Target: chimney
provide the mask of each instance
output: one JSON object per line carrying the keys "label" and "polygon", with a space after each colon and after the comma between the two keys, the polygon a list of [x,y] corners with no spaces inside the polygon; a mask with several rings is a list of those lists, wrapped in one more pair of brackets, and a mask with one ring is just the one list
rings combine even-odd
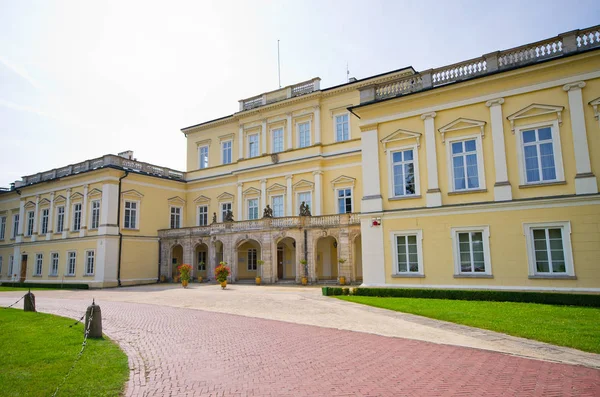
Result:
{"label": "chimney", "polygon": [[133,151],[129,150],[125,151],[118,153],[118,157],[119,156],[126,159],[131,160],[133,159]]}

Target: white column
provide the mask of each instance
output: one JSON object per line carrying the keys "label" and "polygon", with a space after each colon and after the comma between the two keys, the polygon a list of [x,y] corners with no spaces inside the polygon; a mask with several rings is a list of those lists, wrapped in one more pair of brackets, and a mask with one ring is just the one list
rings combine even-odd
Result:
{"label": "white column", "polygon": [[267,179],[261,179],[260,182],[261,200],[260,198],[261,205],[261,209],[259,211],[259,216],[261,216],[261,211],[263,211],[266,206],[266,202],[267,198],[266,195],[266,189]]}
{"label": "white column", "polygon": [[84,185],[82,210],[81,217],[82,215],[81,222],[81,226],[79,234],[80,237],[84,237],[86,235],[87,231],[87,217],[88,195],[88,191],[89,185],[85,184],[87,185]]}
{"label": "white column", "polygon": [[267,152],[267,120],[263,118],[261,126],[261,136],[262,134],[261,140],[262,150],[262,154],[266,154]]}
{"label": "white column", "polygon": [[25,199],[21,199],[20,201],[19,208],[19,221],[18,225],[17,234],[15,238],[15,242],[17,243],[22,242],[25,219],[25,207],[24,209],[25,203]]}
{"label": "white column", "polygon": [[107,183],[102,185],[102,195],[99,227],[98,231],[98,235],[117,235],[119,232],[117,225],[118,221],[118,209],[121,204],[118,192],[118,184]]}
{"label": "white column", "polygon": [[323,199],[322,190],[322,177],[323,171],[313,171],[314,179],[315,190],[314,207],[314,214],[312,215],[318,216],[323,215],[322,206]]}
{"label": "white column", "polygon": [[39,211],[39,202],[40,198],[39,195],[36,195],[35,200],[35,208],[34,217],[33,232],[31,237],[31,241],[36,241],[38,232]]}
{"label": "white column", "polygon": [[510,183],[508,179],[504,134],[503,126],[502,105],[504,102],[504,98],[498,98],[486,102],[486,106],[490,107],[490,113],[494,160],[495,170],[494,201],[507,201],[512,200],[512,192]]}
{"label": "white column", "polygon": [[428,187],[426,194],[426,203],[427,207],[434,207],[442,205],[441,198],[441,192],[439,188],[437,164],[436,143],[434,119],[436,116],[436,112],[432,112],[421,115],[421,119],[424,120],[425,130],[425,139],[427,163]]}
{"label": "white column", "polygon": [[46,236],[46,240],[50,240],[53,232],[54,220],[53,221],[54,209],[54,201],[55,193],[51,191],[50,196],[50,203],[48,219],[48,227]]}
{"label": "white column", "polygon": [[70,229],[69,217],[70,211],[70,203],[71,189],[67,189],[66,192],[66,200],[65,209],[64,220],[62,236],[63,239],[67,238],[68,233]]}
{"label": "white column", "polygon": [[320,144],[321,142],[321,121],[320,110],[320,106],[315,106],[314,109],[314,124],[315,140],[315,144]]}
{"label": "white column", "polygon": [[239,221],[243,220],[243,194],[242,190],[243,186],[243,183],[239,182],[237,185],[237,198],[236,196],[237,204],[237,211],[235,220]]}
{"label": "white column", "polygon": [[568,94],[572,132],[575,156],[576,164],[576,171],[575,182],[576,194],[593,194],[598,193],[597,179],[591,170],[590,156],[585,123],[582,93],[582,89],[586,85],[585,81],[573,82],[562,87]]}
{"label": "white column", "polygon": [[284,178],[286,178],[286,216],[294,216],[293,205],[292,183],[293,176],[292,175],[288,175]]}
{"label": "white column", "polygon": [[293,131],[292,118],[292,114],[291,112],[286,114],[287,116],[286,122],[287,134],[287,147],[286,145],[287,150],[292,150],[293,148]]}
{"label": "white column", "polygon": [[239,153],[238,156],[238,160],[244,158],[244,128],[243,124],[240,124],[239,127],[238,149]]}

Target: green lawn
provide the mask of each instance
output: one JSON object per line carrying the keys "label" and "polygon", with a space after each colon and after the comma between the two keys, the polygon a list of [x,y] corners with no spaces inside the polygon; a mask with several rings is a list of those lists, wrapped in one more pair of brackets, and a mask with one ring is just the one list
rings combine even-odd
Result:
{"label": "green lawn", "polygon": [[[14,287],[4,286],[0,286],[0,292],[1,292],[22,291],[27,292],[30,288],[20,287]],[[37,290],[46,290],[57,289],[55,288],[32,288],[31,289],[32,291]]]}
{"label": "green lawn", "polygon": [[528,303],[450,300],[413,298],[388,298],[357,296],[336,296],[336,298],[348,301],[432,318],[500,332],[515,336],[527,338],[595,353],[600,353],[600,308],[549,305]]}
{"label": "green lawn", "polygon": [[[51,396],[66,374],[80,351],[83,339],[83,324],[69,328],[74,320],[42,313],[25,312],[14,309],[0,309],[0,396]],[[105,338],[98,340],[88,339],[88,343],[83,355],[59,392],[57,396],[117,396],[121,394],[129,374],[127,357],[116,344]]]}

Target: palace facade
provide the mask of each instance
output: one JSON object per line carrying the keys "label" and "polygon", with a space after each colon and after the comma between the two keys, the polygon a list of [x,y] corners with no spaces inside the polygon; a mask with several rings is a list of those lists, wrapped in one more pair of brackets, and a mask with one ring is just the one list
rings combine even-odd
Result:
{"label": "palace facade", "polygon": [[239,101],[238,113],[181,129],[187,140],[187,171],[182,172],[135,160],[132,152],[110,155],[25,177],[0,193],[0,279],[39,283],[87,284],[96,288],[174,280],[180,263],[193,264],[193,278],[214,279],[213,270],[221,260],[232,266],[231,282],[260,277],[267,283],[299,283],[303,276],[313,283],[340,281],[376,286],[501,289],[600,292],[600,199],[597,174],[600,170],[600,26],[596,26],[447,66],[418,72],[410,67],[324,89],[317,78]]}

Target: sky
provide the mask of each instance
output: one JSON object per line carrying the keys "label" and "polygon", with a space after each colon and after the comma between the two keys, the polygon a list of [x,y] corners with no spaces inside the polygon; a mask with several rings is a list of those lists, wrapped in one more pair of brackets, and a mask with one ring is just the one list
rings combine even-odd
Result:
{"label": "sky", "polygon": [[130,149],[138,160],[185,171],[186,143],[181,128],[231,114],[238,110],[238,100],[278,88],[277,43],[280,39],[281,85],[285,86],[320,76],[322,89],[346,82],[346,64],[352,77],[362,78],[408,66],[421,70],[450,64],[600,23],[600,1],[486,1],[425,1],[340,1],[336,0],[246,1],[60,1],[0,0],[0,187],[6,187],[23,176]]}

